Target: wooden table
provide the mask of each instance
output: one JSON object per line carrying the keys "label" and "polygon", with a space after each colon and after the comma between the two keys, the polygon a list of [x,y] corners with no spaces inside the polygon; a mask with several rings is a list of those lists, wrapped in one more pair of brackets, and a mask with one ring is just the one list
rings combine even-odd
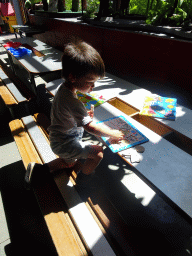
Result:
{"label": "wooden table", "polygon": [[[136,110],[133,112],[138,112],[142,109],[145,96],[149,96],[153,93],[148,90],[140,87],[134,84],[106,72],[106,76],[102,80],[98,80],[95,84],[95,87],[93,91],[99,95],[102,95],[107,101],[114,97],[117,97],[132,106]],[[192,140],[192,110],[184,106],[177,104],[176,113],[176,121],[161,119],[153,119],[157,120],[163,124],[180,133]],[[56,92],[58,86],[62,83],[63,79],[60,79],[49,82],[46,86],[49,92],[54,96]]]}
{"label": "wooden table", "polygon": [[22,39],[23,35],[24,33],[27,36],[32,36],[33,34],[37,34],[45,32],[41,29],[39,29],[35,26],[19,25],[12,25],[12,27],[14,31],[15,36],[17,39],[17,34],[19,34]]}
{"label": "wooden table", "polygon": [[[13,60],[14,60],[24,68],[28,73],[31,86],[31,90],[36,94],[36,86],[34,77],[37,76],[48,73],[57,71],[61,71],[62,67],[61,61],[62,53],[62,52],[53,48],[45,43],[38,40],[30,37],[25,37],[27,38],[14,39],[11,41],[15,42],[19,42],[23,44],[24,46],[28,45],[26,46],[33,49],[31,50],[33,51],[31,55],[26,55],[20,58],[16,58],[12,53],[5,48],[8,54],[8,55],[13,72],[16,73],[14,66]],[[8,40],[4,40],[0,42],[4,45],[7,41]]]}
{"label": "wooden table", "polygon": [[[147,205],[154,196],[158,192],[180,209],[188,216],[192,217],[192,178],[191,174],[192,158],[192,142],[191,144],[192,134],[191,124],[192,116],[192,110],[183,106],[177,105],[177,113],[175,121],[161,120],[145,116],[140,116],[139,112],[143,105],[144,97],[152,93],[145,89],[110,74],[106,73],[106,77],[95,83],[94,91],[98,94],[103,96],[108,102],[96,107],[94,117],[96,121],[101,121],[115,116],[122,115],[129,120],[145,135],[149,138],[149,142],[143,144],[146,152],[139,154],[142,160],[138,163],[131,163],[130,158],[122,157],[124,161],[128,162],[131,167],[121,181],[128,190],[135,194],[137,198],[143,198],[142,205]],[[54,96],[58,87],[62,83],[63,79],[59,79],[46,84],[47,90]],[[174,145],[166,137],[175,133],[175,140],[182,144],[185,150]],[[129,155],[133,153],[133,149],[128,149],[118,153],[120,156],[125,155]],[[140,184],[138,187],[132,184]]]}
{"label": "wooden table", "polygon": [[[143,199],[143,205],[147,205],[157,192],[166,199],[174,206],[178,209],[182,210],[185,216],[191,220],[192,214],[192,177],[191,173],[192,159],[191,155],[185,152],[168,141],[156,133],[139,122],[110,104],[107,102],[95,108],[95,121],[101,121],[116,116],[123,115],[139,130],[150,140],[143,145],[145,149],[144,153],[137,153],[141,161],[137,163],[133,163],[125,156],[135,154],[135,149],[131,148],[118,153],[131,167],[126,173],[130,175],[124,175],[121,181],[128,190],[135,194],[135,196]],[[137,187],[133,185],[136,184],[136,181],[141,184]]]}

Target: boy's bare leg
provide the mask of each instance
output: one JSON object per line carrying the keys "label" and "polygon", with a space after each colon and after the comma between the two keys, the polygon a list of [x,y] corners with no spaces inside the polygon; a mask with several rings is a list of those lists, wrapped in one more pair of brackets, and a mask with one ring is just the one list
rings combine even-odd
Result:
{"label": "boy's bare leg", "polygon": [[103,158],[103,148],[100,146],[96,145],[92,145],[92,148],[89,154],[87,159],[84,164],[82,168],[82,173],[86,174],[87,175],[91,174],[95,169]]}
{"label": "boy's bare leg", "polygon": [[51,173],[57,170],[60,170],[66,168],[71,168],[77,163],[75,162],[70,164],[65,162],[64,159],[60,158],[58,158],[52,161],[47,164],[49,168]]}

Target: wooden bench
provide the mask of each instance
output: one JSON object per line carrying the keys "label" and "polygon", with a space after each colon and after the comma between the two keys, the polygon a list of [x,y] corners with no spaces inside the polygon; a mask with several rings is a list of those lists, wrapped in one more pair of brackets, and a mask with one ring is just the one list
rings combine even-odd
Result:
{"label": "wooden bench", "polygon": [[[96,255],[100,256],[105,255],[136,255],[134,252],[138,250],[137,241],[132,241],[131,235],[128,227],[114,207],[101,191],[92,192],[83,202],[75,188],[76,170],[67,171],[59,172],[52,176],[48,174],[45,178],[40,176],[37,183],[33,188],[35,194],[46,223],[54,245],[58,255]],[[43,114],[37,114],[33,116],[27,116],[21,119],[14,120],[10,122],[10,128],[23,161],[26,169],[29,162],[46,163],[56,158],[50,147],[48,137],[47,128],[50,123],[49,119]]]}
{"label": "wooden bench", "polygon": [[20,25],[12,25],[12,27],[14,31],[15,36],[17,39],[17,33],[21,38],[24,37],[23,34],[24,32],[25,36],[31,36],[35,34],[43,33],[44,31],[45,30],[40,29],[36,26]]}
{"label": "wooden bench", "polygon": [[16,86],[10,79],[2,69],[0,67],[0,95],[6,107],[9,109],[13,119],[18,118],[19,118],[22,116],[29,115],[30,113],[30,107],[29,109],[30,101],[32,99],[28,99],[24,96],[21,93]]}

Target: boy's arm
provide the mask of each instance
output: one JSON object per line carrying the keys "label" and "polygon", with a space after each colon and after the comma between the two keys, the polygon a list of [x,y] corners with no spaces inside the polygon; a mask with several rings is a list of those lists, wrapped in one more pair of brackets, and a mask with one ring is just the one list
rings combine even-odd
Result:
{"label": "boy's arm", "polygon": [[101,124],[96,124],[96,123],[92,121],[93,122],[91,122],[84,126],[84,129],[88,132],[97,136],[98,136],[102,137],[100,136],[110,137],[114,139],[115,140],[120,141],[124,138],[124,134],[120,131],[119,130],[115,130],[108,128],[105,126]]}

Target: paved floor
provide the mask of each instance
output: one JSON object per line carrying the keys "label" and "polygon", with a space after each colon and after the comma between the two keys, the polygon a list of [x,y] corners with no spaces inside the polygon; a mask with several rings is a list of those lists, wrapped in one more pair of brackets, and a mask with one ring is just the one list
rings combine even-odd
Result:
{"label": "paved floor", "polygon": [[[0,129],[0,225],[0,256],[9,255],[7,256],[18,255],[22,256],[35,255],[55,255],[55,251],[50,242],[50,237],[46,228],[44,221],[33,193],[24,189],[23,185],[23,181],[25,170],[15,143],[10,132],[8,124],[11,119],[8,111],[4,110],[0,101],[1,124]],[[125,189],[121,182],[121,177],[126,174],[128,167],[118,157],[108,158],[109,151],[105,149],[105,160],[101,162],[97,172],[101,175],[104,182],[106,192],[113,202],[128,224],[130,228],[134,242],[138,244],[140,255],[145,254],[149,256],[155,255],[176,256],[187,256],[192,255],[192,225],[189,223],[175,210],[157,194],[150,203],[145,206],[142,203],[142,198],[135,198],[135,195]],[[136,182],[135,186],[139,186]]]}

